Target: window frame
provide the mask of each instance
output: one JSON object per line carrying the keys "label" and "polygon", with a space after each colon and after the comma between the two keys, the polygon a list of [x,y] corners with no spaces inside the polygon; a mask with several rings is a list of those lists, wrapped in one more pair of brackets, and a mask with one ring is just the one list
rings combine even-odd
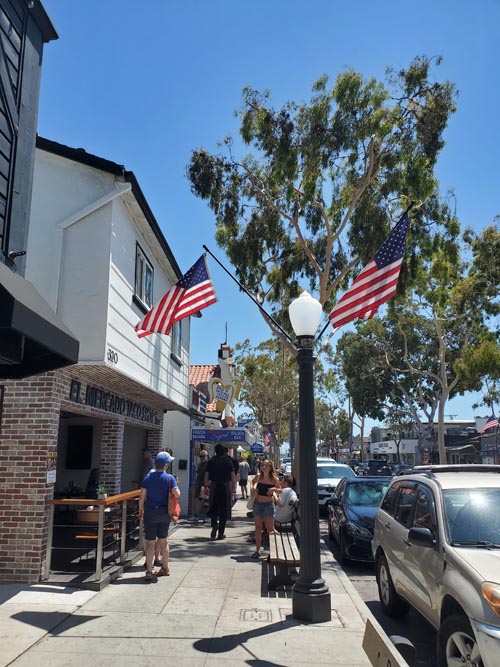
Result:
{"label": "window frame", "polygon": [[[154,305],[153,297],[154,277],[154,268],[140,244],[136,241],[135,268],[135,276],[133,302],[146,314]],[[148,267],[151,274],[149,303],[146,292],[146,278]],[[142,268],[139,266],[141,260]]]}
{"label": "window frame", "polygon": [[171,351],[170,358],[174,361],[180,366],[182,365],[182,319],[173,324],[171,331]]}
{"label": "window frame", "polygon": [[[401,525],[408,529],[413,525],[413,520],[417,496],[417,483],[401,483],[401,484],[398,490],[397,502],[393,518]],[[406,490],[411,491],[412,500],[410,505],[403,505],[402,500],[405,495],[411,495],[403,492]],[[409,507],[409,512],[406,521],[403,521],[400,511]]]}
{"label": "window frame", "polygon": [[412,527],[422,527],[421,524],[415,524],[416,516],[419,503],[419,494],[422,494],[426,499],[428,503],[433,527],[431,531],[435,540],[437,537],[438,531],[438,527],[436,505],[436,501],[433,493],[431,489],[425,485],[421,484],[418,484],[417,489],[417,494],[415,499],[412,522]]}

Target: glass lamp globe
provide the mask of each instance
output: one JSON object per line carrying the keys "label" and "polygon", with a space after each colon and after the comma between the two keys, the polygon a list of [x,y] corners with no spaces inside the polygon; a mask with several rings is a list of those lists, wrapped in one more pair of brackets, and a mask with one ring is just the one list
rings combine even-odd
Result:
{"label": "glass lamp globe", "polygon": [[322,307],[319,301],[311,296],[308,292],[303,291],[300,296],[291,303],[289,307],[289,315],[292,327],[297,337],[307,336],[313,338],[317,331],[321,319],[322,311]]}

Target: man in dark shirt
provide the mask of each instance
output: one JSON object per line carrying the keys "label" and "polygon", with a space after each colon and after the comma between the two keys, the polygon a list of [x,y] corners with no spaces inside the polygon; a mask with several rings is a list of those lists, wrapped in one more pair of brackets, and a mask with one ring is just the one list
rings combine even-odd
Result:
{"label": "man in dark shirt", "polygon": [[225,538],[224,532],[227,520],[230,519],[232,494],[232,485],[235,479],[235,475],[232,460],[226,453],[226,448],[220,444],[215,445],[215,456],[208,461],[205,472],[205,487],[209,487],[209,505],[208,514],[211,518],[211,540],[217,539],[221,540]]}

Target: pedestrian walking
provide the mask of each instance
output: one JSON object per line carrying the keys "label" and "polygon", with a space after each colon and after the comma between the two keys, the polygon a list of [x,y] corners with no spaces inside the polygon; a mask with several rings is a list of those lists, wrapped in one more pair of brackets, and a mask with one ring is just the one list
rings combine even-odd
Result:
{"label": "pedestrian walking", "polygon": [[201,450],[199,454],[200,461],[197,466],[193,497],[193,520],[205,523],[206,519],[206,512],[203,511],[203,506],[207,501],[207,497],[204,491],[204,484],[205,472],[208,461],[208,452],[205,450]]}
{"label": "pedestrian walking", "polygon": [[244,499],[248,498],[248,488],[247,486],[248,482],[248,478],[250,470],[250,466],[246,460],[240,457],[239,463],[239,467],[238,471],[239,475],[239,484],[241,492],[241,498]]}
{"label": "pedestrian walking", "polygon": [[232,502],[233,504],[236,500],[236,496],[237,480],[239,469],[239,463],[237,459],[233,457],[230,457],[233,467],[234,476],[232,479],[232,486],[231,490],[232,496]]}
{"label": "pedestrian walking", "polygon": [[[166,468],[175,458],[166,452],[160,452],[155,459],[155,469],[147,474],[142,483],[139,501],[139,518],[144,521],[144,530],[146,545],[146,581],[153,581],[157,576],[169,576],[168,555],[169,550],[167,538],[170,521],[168,509],[169,497],[171,493],[175,498],[179,498],[180,494],[175,477],[166,472]],[[158,539],[163,564],[157,572],[153,574],[153,563],[155,555],[155,543]]]}
{"label": "pedestrian walking", "polygon": [[225,539],[225,528],[227,520],[231,518],[232,492],[232,486],[235,476],[232,459],[227,455],[225,446],[218,444],[215,447],[215,456],[208,461],[205,472],[205,478],[204,482],[205,488],[209,490],[209,501],[208,514],[211,519],[211,532],[210,536],[212,540],[218,539],[220,540]]}
{"label": "pedestrian walking", "polygon": [[273,494],[281,491],[280,483],[271,460],[264,460],[261,464],[261,472],[252,478],[251,485],[251,495],[255,498],[253,506],[254,521],[255,527],[255,544],[256,550],[251,558],[259,558],[262,541],[262,534],[264,527],[268,533],[274,533],[274,521],[275,509],[274,505]]}

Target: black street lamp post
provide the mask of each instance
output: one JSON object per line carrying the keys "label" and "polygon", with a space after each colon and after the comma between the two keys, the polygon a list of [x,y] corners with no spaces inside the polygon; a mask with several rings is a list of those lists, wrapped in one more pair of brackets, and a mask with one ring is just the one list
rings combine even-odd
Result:
{"label": "black street lamp post", "polygon": [[318,497],[317,481],[313,374],[315,358],[313,353],[314,339],[321,315],[321,305],[305,291],[289,306],[290,319],[298,340],[299,390],[299,436],[300,458],[300,524],[301,528],[300,545],[300,573],[292,591],[292,613],[294,619],[317,623],[331,620],[331,598],[329,590],[321,576],[321,564]]}

